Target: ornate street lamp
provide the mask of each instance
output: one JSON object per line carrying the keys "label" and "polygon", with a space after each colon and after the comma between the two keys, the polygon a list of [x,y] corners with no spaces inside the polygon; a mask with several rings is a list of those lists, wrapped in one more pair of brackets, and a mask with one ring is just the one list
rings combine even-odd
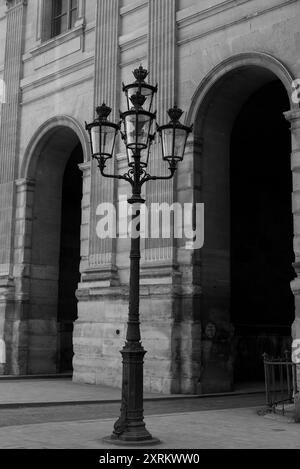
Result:
{"label": "ornate street lamp", "polygon": [[[182,111],[176,106],[168,111],[171,121],[166,125],[156,128],[160,137],[163,160],[167,162],[170,174],[166,176],[152,176],[147,171],[148,164],[151,157],[150,149],[155,137],[154,127],[156,116],[152,111],[154,96],[158,89],[144,82],[149,72],[140,67],[133,72],[136,81],[132,84],[123,87],[127,100],[127,111],[121,114],[121,124],[115,124],[108,121],[111,109],[104,104],[96,110],[98,115],[94,122],[85,125],[90,137],[92,157],[97,160],[102,176],[124,180],[132,185],[132,197],[127,201],[131,204],[137,204],[138,209],[144,201],[141,196],[141,188],[147,181],[171,179],[174,175],[179,161],[183,161],[187,138],[193,127],[183,126],[179,121]],[[143,364],[145,352],[141,342],[139,304],[140,296],[140,226],[137,222],[138,235],[131,238],[130,266],[129,307],[128,325],[125,346],[121,352],[123,360],[122,391],[122,399],[121,414],[114,426],[113,434],[104,440],[108,443],[119,445],[152,445],[160,442],[152,436],[145,427],[143,412]],[[107,160],[112,158],[114,152],[116,137],[119,131],[126,147],[129,171],[122,175],[108,174],[105,170]],[[140,210],[136,210],[132,217],[134,222],[140,215]]]}

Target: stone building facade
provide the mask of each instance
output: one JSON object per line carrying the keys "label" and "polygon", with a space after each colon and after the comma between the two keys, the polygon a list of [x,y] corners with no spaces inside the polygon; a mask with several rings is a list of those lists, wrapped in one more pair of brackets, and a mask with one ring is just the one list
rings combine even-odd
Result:
{"label": "stone building facade", "polygon": [[[156,105],[159,123],[167,120],[166,110],[175,102],[184,110],[186,124],[194,124],[194,131],[175,179],[166,183],[151,183],[144,189],[148,202],[200,202],[205,204],[205,244],[202,250],[189,250],[177,240],[145,240],[143,245],[141,283],[141,309],[143,344],[148,353],[145,362],[145,389],[154,392],[190,393],[231,390],[235,381],[261,378],[256,373],[262,352],[279,353],[289,344],[290,336],[300,339],[300,110],[293,82],[300,76],[300,1],[295,0],[84,0],[59,2],[50,0],[0,0],[0,73],[2,98],[0,119],[0,334],[2,353],[1,373],[19,375],[56,373],[73,369],[73,381],[120,386],[121,374],[120,350],[124,342],[128,305],[129,241],[125,239],[101,240],[96,235],[97,207],[101,202],[117,201],[130,189],[121,182],[103,180],[91,158],[84,122],[93,120],[95,106],[104,101],[112,107],[114,121],[125,104],[121,85],[132,81],[132,70],[141,64],[150,70],[149,81],[160,84]],[[124,147],[119,142],[112,170],[122,172],[126,166]],[[153,173],[165,172],[157,144],[152,152],[150,168]]]}

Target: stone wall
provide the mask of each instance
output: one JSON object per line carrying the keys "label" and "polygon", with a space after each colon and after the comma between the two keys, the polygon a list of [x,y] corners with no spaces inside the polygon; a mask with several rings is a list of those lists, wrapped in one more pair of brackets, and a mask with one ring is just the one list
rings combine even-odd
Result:
{"label": "stone wall", "polygon": [[[31,229],[32,211],[38,164],[42,150],[49,159],[47,143],[55,126],[71,126],[82,145],[84,152],[81,249],[81,282],[78,287],[78,317],[74,331],[74,381],[120,385],[120,350],[124,342],[128,302],[128,240],[100,241],[95,235],[96,207],[102,201],[117,200],[130,189],[121,183],[103,181],[91,160],[82,124],[93,119],[93,108],[104,100],[113,108],[113,118],[117,119],[119,109],[125,106],[120,84],[132,81],[131,71],[141,63],[150,69],[150,80],[159,82],[159,92],[156,104],[160,122],[167,121],[166,110],[174,101],[187,112],[187,121],[196,123],[194,137],[190,139],[185,158],[174,181],[167,184],[149,184],[146,190],[147,201],[185,202],[202,201],[203,177],[207,188],[208,180],[203,171],[203,138],[197,118],[199,109],[209,94],[209,87],[222,86],[222,78],[235,67],[261,67],[279,74],[288,91],[292,78],[300,76],[299,29],[300,4],[294,0],[238,1],[202,0],[109,0],[79,1],[79,16],[74,29],[52,40],[44,41],[42,0],[35,0],[9,6],[24,15],[22,48],[17,48],[15,57],[18,68],[14,91],[18,98],[12,116],[8,118],[2,108],[0,144],[1,148],[0,161],[2,169],[6,160],[3,146],[4,126],[12,120],[19,123],[10,135],[15,146],[11,150],[15,173],[2,183],[8,184],[6,192],[1,191],[0,205],[9,219],[0,238],[14,241],[14,251],[10,259],[0,262],[5,275],[0,274],[0,337],[6,340],[9,373],[54,371],[55,361],[48,360],[50,354],[55,354],[55,301],[51,315],[51,327],[47,329],[47,315],[41,310],[33,323],[34,289],[39,289],[43,274],[37,272],[31,251],[33,237]],[[192,393],[203,390],[201,354],[206,351],[203,332],[206,322],[202,300],[203,288],[210,289],[210,280],[222,271],[218,293],[221,305],[228,300],[228,246],[222,233],[224,246],[214,251],[215,261],[211,271],[202,253],[189,251],[174,241],[147,241],[143,248],[141,291],[141,309],[143,342],[147,353],[145,365],[145,388],[152,391]],[[226,191],[218,174],[227,171],[225,159],[221,166],[217,160],[223,156],[218,134],[209,137],[215,146],[216,172],[208,177],[215,192]],[[10,13],[6,14],[5,2],[0,2],[0,39],[7,38],[7,44],[22,39],[9,27]],[[293,142],[293,159],[297,155],[299,140],[297,132],[297,110],[292,110]],[[123,171],[126,164],[124,149],[120,144],[112,171]],[[211,245],[215,232],[214,220],[228,217],[221,204],[211,216]],[[0,78],[13,72],[0,46]],[[164,171],[158,151],[155,147],[151,167],[152,172]],[[298,280],[292,285],[296,296],[297,317],[293,334],[298,337]],[[227,374],[225,382],[215,384],[215,389],[229,389],[231,384]],[[298,168],[294,164],[295,205],[298,191]],[[40,347],[44,335],[49,345],[47,359]],[[223,107],[237,98],[229,92],[224,98]],[[297,254],[297,208],[295,208],[295,250]],[[240,79],[245,82],[258,79],[253,75],[246,75]],[[32,367],[28,358],[36,354],[36,367]],[[30,338],[37,327],[38,331],[35,346]],[[230,325],[227,317],[224,327],[230,336]],[[230,59],[245,54],[244,62]],[[65,152],[71,150],[72,142],[69,138]],[[207,197],[215,198],[208,188]],[[249,57],[249,53],[257,54],[256,59]],[[13,181],[18,181],[16,193]],[[7,245],[2,240],[0,249]],[[54,290],[58,286],[54,277]],[[3,168],[0,177],[6,174]]]}

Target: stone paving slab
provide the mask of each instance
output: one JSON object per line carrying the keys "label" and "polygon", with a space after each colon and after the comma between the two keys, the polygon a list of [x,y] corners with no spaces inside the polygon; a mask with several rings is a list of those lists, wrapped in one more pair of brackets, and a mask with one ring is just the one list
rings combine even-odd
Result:
{"label": "stone paving slab", "polygon": [[[300,425],[289,423],[285,420],[275,421],[257,415],[257,408],[236,409],[160,415],[148,417],[146,421],[147,427],[152,434],[163,441],[162,445],[153,447],[153,449],[245,449],[249,448],[272,449],[279,448],[300,449]],[[49,423],[8,427],[0,429],[0,449],[17,448],[36,449],[40,448],[51,449],[105,449],[110,450],[114,449],[100,440],[110,434],[113,426],[114,419],[88,421]]]}

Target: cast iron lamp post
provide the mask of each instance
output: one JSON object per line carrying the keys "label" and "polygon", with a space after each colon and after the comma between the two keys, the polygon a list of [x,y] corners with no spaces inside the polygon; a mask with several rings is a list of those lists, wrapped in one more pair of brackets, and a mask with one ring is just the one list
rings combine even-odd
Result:
{"label": "cast iron lamp post", "polygon": [[[85,125],[90,137],[92,157],[96,159],[102,176],[124,180],[132,185],[132,195],[128,203],[135,204],[136,210],[132,217],[137,223],[137,236],[131,237],[129,304],[128,326],[125,346],[121,352],[123,360],[122,395],[121,415],[115,424],[113,434],[104,440],[108,443],[119,445],[149,445],[160,443],[158,439],[153,438],[146,428],[143,413],[143,366],[145,351],[141,343],[139,304],[140,296],[140,226],[139,222],[140,210],[140,205],[146,201],[141,198],[141,188],[147,181],[171,179],[175,173],[178,162],[183,161],[187,138],[193,128],[182,125],[179,120],[183,113],[177,106],[167,111],[171,121],[166,125],[159,127],[156,123],[156,131],[152,132],[156,119],[156,113],[152,112],[153,99],[158,89],[144,82],[149,73],[141,66],[133,72],[136,82],[123,87],[127,101],[127,111],[120,114],[121,120],[118,125],[107,121],[112,109],[104,104],[96,109],[98,116],[93,123]],[[113,157],[116,140],[119,131],[126,147],[129,171],[122,175],[108,174],[105,170],[107,161]],[[157,131],[160,138],[163,158],[167,163],[170,173],[166,176],[152,176],[147,171],[150,155],[150,149]]]}

